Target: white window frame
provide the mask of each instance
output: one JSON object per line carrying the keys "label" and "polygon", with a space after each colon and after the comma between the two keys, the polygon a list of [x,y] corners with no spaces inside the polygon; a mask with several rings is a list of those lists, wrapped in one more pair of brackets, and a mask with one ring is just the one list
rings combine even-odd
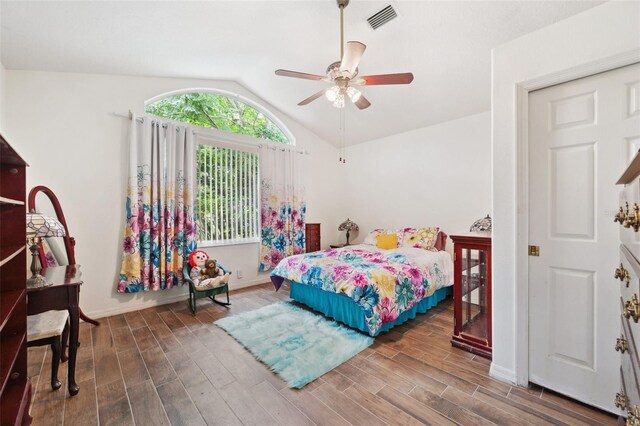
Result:
{"label": "white window frame", "polygon": [[198,126],[194,126],[188,123],[180,122],[183,125],[187,124],[195,128],[200,129],[212,130],[216,133],[225,135],[221,137],[231,140],[236,140],[235,136],[241,136],[241,141],[243,142],[276,144],[274,146],[296,146],[296,139],[293,134],[283,122],[266,108],[252,99],[246,97],[235,93],[220,89],[204,88],[191,88],[187,89],[183,89],[167,92],[149,99],[145,101],[144,106],[154,103],[165,98],[182,94],[195,93],[210,93],[237,100],[252,107],[262,114],[276,125],[286,137],[290,143],[277,142],[261,138],[256,138],[249,136],[221,130],[213,128],[207,128]]}
{"label": "white window frame", "polygon": [[[254,142],[253,144],[242,143],[237,141],[226,140],[216,137],[216,138],[206,135],[196,133],[196,146],[201,145],[205,145],[218,147],[254,153],[258,155],[258,172],[255,199],[258,204],[257,209],[259,210],[260,197],[261,195],[260,188],[259,145]],[[261,224],[259,211],[257,212],[255,225],[257,234],[255,238],[233,239],[214,241],[198,241],[198,247],[214,247],[260,243],[261,239]],[[228,132],[216,131],[220,133],[228,134]],[[235,136],[245,136],[243,135],[231,134]],[[258,139],[248,137],[253,141]],[[275,144],[280,144],[278,143],[271,142]]]}

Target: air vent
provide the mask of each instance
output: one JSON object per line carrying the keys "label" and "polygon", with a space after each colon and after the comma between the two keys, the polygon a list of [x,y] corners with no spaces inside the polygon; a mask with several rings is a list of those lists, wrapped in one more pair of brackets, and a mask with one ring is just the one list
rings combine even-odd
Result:
{"label": "air vent", "polygon": [[389,5],[384,8],[378,12],[366,19],[370,25],[374,30],[378,28],[387,23],[393,19],[397,17],[397,13],[391,5]]}

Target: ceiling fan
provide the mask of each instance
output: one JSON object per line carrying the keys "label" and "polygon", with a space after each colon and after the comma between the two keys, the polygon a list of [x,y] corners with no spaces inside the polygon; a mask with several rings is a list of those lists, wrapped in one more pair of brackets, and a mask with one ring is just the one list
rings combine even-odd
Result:
{"label": "ceiling fan", "polygon": [[343,12],[345,7],[349,4],[349,0],[336,0],[340,11],[340,43],[341,61],[334,62],[327,67],[326,76],[279,69],[275,71],[276,75],[281,76],[328,82],[334,85],[328,89],[323,89],[297,104],[301,106],[308,104],[324,95],[336,108],[344,108],[346,96],[361,110],[368,108],[371,104],[355,86],[389,85],[394,84],[408,84],[412,82],[414,77],[412,73],[404,73],[358,76],[358,65],[367,45],[357,41],[348,41],[344,46],[344,29]]}

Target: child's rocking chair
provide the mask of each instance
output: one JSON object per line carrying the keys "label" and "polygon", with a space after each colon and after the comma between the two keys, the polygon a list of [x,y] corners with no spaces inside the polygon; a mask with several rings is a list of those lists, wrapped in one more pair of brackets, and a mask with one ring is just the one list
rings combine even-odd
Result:
{"label": "child's rocking chair", "polygon": [[[224,306],[229,306],[230,304],[228,283],[220,283],[213,285],[196,286],[190,277],[191,267],[187,262],[183,269],[183,277],[189,284],[189,305],[192,312],[195,316],[197,308],[196,301],[201,298],[207,297],[217,304]],[[227,302],[222,302],[215,299],[215,295],[226,293]],[[218,267],[222,270],[225,275],[232,273],[228,269],[219,264]]]}

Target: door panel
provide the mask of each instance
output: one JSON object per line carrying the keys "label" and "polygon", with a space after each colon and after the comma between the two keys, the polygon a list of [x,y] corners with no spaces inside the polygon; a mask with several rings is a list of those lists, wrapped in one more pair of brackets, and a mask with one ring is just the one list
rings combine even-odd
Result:
{"label": "door panel", "polygon": [[[583,144],[559,147],[550,149],[550,189],[551,195],[550,204],[550,238],[566,238],[589,240],[593,240],[595,235],[594,213],[596,196],[595,191],[595,141]],[[576,215],[577,210],[583,213]]]}
{"label": "door panel", "polygon": [[[594,370],[594,345],[595,341],[594,328],[595,271],[575,270],[551,267],[549,271],[549,304],[552,317],[548,325],[549,347],[549,356],[554,357],[578,367]],[[570,324],[575,323],[574,328],[557,327],[556,324]]]}
{"label": "door panel", "polygon": [[596,117],[596,107],[595,92],[587,92],[589,93],[580,94],[552,101],[550,110],[551,120],[550,130],[555,130],[577,126],[594,124]]}
{"label": "door panel", "polygon": [[529,258],[529,375],[531,381],[589,404],[616,412],[612,399],[618,388],[619,358],[613,348],[619,331],[618,287],[612,276],[618,262],[618,230],[613,220],[618,201],[617,179],[640,146],[640,116],[637,112],[640,93],[640,64],[615,70],[533,92],[529,95],[529,244],[540,246],[540,256]]}

